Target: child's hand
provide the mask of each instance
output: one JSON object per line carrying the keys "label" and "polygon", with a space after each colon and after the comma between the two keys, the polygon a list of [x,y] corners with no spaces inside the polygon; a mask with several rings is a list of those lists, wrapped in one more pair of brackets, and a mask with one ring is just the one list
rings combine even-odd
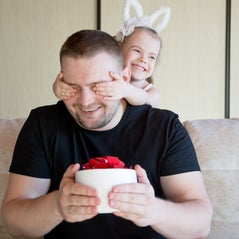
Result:
{"label": "child's hand", "polygon": [[62,100],[66,100],[75,95],[76,91],[73,87],[64,82],[63,78],[63,74],[61,73],[60,72],[57,76],[55,81],[53,85],[53,90],[56,97]]}
{"label": "child's hand", "polygon": [[115,73],[111,73],[112,77],[113,75],[115,76],[111,78],[114,78],[113,81],[106,81],[97,83],[94,88],[95,93],[104,97],[104,100],[116,100],[124,98],[126,94],[127,87],[129,83],[121,79],[119,75]]}

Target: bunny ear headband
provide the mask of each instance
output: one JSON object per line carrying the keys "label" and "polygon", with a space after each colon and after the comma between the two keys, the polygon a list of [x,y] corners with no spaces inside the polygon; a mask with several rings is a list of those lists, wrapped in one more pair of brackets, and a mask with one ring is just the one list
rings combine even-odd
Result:
{"label": "bunny ear headband", "polygon": [[[144,17],[143,13],[143,9],[140,3],[136,0],[125,0],[125,3],[123,11],[123,19],[124,23],[120,30],[116,35],[115,38],[116,40],[121,42],[123,41],[125,36],[128,36],[134,31],[135,27],[147,27],[154,30],[159,34],[166,26],[167,25],[170,18],[171,11],[169,7],[162,7],[159,9],[155,11],[149,16],[145,15]],[[161,21],[158,25],[159,26],[153,27],[154,20],[155,21],[160,15],[164,15]],[[130,19],[130,10],[131,4],[134,9],[136,13],[136,17],[131,17]]]}

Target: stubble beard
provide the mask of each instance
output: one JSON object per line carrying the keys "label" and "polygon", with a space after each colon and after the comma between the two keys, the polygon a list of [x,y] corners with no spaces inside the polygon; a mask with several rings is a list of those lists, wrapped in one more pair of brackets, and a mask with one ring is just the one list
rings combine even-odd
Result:
{"label": "stubble beard", "polygon": [[[116,114],[118,110],[120,105],[120,100],[118,103],[112,104],[108,111],[104,114],[102,114],[93,122],[89,124],[87,124],[87,118],[86,120],[82,119],[81,115],[79,114],[80,113],[76,114],[76,122],[82,127],[89,130],[95,130],[103,128],[110,123]],[[102,107],[104,107],[103,105]]]}

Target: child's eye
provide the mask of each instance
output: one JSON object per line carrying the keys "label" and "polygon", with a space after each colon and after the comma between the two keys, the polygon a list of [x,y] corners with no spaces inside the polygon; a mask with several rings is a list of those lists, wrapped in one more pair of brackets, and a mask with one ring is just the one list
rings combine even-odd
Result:
{"label": "child's eye", "polygon": [[150,56],[150,59],[155,60],[156,60],[156,57],[154,56]]}
{"label": "child's eye", "polygon": [[141,52],[137,49],[133,49],[134,52],[140,53]]}

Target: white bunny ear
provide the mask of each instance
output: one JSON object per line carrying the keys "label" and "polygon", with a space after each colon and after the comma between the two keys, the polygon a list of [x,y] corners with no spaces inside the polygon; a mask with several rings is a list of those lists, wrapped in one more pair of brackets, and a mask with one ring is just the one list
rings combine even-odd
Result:
{"label": "white bunny ear", "polygon": [[130,15],[130,8],[132,4],[132,8],[133,6],[136,13],[137,18],[139,18],[143,17],[143,9],[140,3],[136,0],[126,0],[125,2],[123,14],[123,18],[124,22],[126,22],[131,18]]}
{"label": "white bunny ear", "polygon": [[169,21],[171,13],[171,11],[169,7],[161,7],[160,9],[152,13],[149,18],[150,18],[150,22],[152,27],[154,22],[159,16],[164,15],[162,20],[158,26],[154,28],[158,34],[166,27]]}
{"label": "white bunny ear", "polygon": [[[122,42],[126,36],[129,36],[134,31],[135,27],[146,27],[154,30],[159,34],[166,26],[170,18],[171,12],[170,8],[168,7],[162,7],[158,10],[154,12],[149,16],[144,16],[143,13],[143,9],[140,3],[136,0],[125,0],[125,3],[123,11],[123,21],[124,21],[123,25],[120,30],[116,33],[115,38],[117,41]],[[153,27],[153,23],[160,15],[164,15],[161,22],[160,23],[157,27]],[[130,11],[131,5],[134,9],[136,14],[136,17],[130,17]]]}

